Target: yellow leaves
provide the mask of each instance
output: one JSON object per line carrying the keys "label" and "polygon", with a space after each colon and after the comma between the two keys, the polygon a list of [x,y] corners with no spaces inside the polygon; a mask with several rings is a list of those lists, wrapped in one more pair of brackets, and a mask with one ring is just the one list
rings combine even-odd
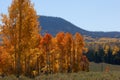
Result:
{"label": "yellow leaves", "polygon": [[1,14],[2,18],[1,21],[2,21],[4,25],[8,24],[9,20],[8,21],[8,16],[3,14]]}
{"label": "yellow leaves", "polygon": [[47,45],[51,43],[52,36],[49,34],[47,32],[43,38],[40,43],[42,44],[40,45]]}
{"label": "yellow leaves", "polygon": [[84,53],[87,53],[88,52],[88,48],[83,48]]}
{"label": "yellow leaves", "polygon": [[[75,65],[71,62],[78,64],[79,66],[80,58],[84,49],[84,42],[82,36],[78,33],[75,34],[75,36],[71,36],[73,35],[69,33],[60,32],[57,34],[55,38],[53,38],[51,34],[47,33],[43,36],[39,35],[39,30],[38,25],[39,27],[38,18],[32,4],[31,5],[30,0],[22,0],[13,0],[12,4],[9,8],[9,12],[8,16],[4,15],[3,16],[2,22],[5,23],[2,25],[3,29],[3,42],[4,54],[1,54],[0,56],[1,60],[5,60],[4,62],[8,63],[5,61],[7,60],[11,60],[15,63],[11,67],[15,69],[14,70],[21,72],[19,69],[25,70],[23,72],[27,74],[30,73],[32,73],[33,69],[39,72],[39,69],[42,69],[42,67],[48,68],[48,72],[52,70],[55,72],[63,72],[68,71],[69,67]],[[73,52],[76,50],[76,53]],[[15,59],[12,60],[12,57],[13,58]],[[7,64],[11,65],[10,63]],[[74,61],[73,59],[74,57]]]}
{"label": "yellow leaves", "polygon": [[119,47],[116,45],[113,46],[105,45],[104,50],[105,54],[108,54],[108,51],[111,50],[112,50],[112,55],[116,55],[118,51],[120,51]]}
{"label": "yellow leaves", "polygon": [[[48,67],[49,68],[48,70],[50,70],[54,71],[56,74],[56,72],[60,72],[61,69],[63,73],[64,72],[67,72],[71,65],[72,66],[73,66],[72,68],[73,72],[75,70],[79,71],[81,66],[80,66],[79,62],[80,64],[82,53],[83,51],[87,51],[86,47],[85,49],[84,46],[85,45],[75,44],[74,46],[74,43],[85,43],[80,41],[82,41],[82,38],[78,33],[79,37],[75,37],[75,38],[69,33],[61,33],[57,34],[57,35],[54,39],[50,34],[46,33],[43,37],[39,36],[31,37],[33,38],[37,37],[39,41],[36,41],[40,44],[36,47],[30,48],[31,47],[27,48],[24,48],[24,50],[21,57],[22,57],[21,61],[22,60],[21,64],[23,65],[22,67],[25,71],[25,65],[27,60],[29,64],[29,67],[31,67],[35,68],[36,71],[36,66],[39,65],[39,69],[42,70],[43,68],[42,69],[43,65],[45,69],[47,72],[47,70]],[[4,40],[8,47],[9,40],[5,38],[4,39]],[[14,47],[12,44],[11,50],[15,48]],[[76,50],[76,53],[74,53],[74,50]],[[23,42],[24,44],[24,39]],[[12,58],[14,57],[13,55]],[[72,65],[77,65],[75,66]],[[29,41],[28,43],[30,43]],[[45,67],[48,66],[46,68]],[[34,41],[33,42],[34,44]],[[78,42],[75,42],[76,41]],[[10,45],[11,47],[11,44]]]}
{"label": "yellow leaves", "polygon": [[1,62],[4,66],[6,63],[7,62],[11,59],[9,54],[6,52],[2,53],[0,56]]}
{"label": "yellow leaves", "polygon": [[56,36],[56,38],[57,44],[62,45],[64,44],[63,41],[65,35],[64,32],[59,32]]}
{"label": "yellow leaves", "polygon": [[[67,47],[65,48],[69,48],[72,47],[73,39],[72,35],[70,33],[66,33],[64,38],[63,39],[63,45]],[[71,49],[70,48],[70,50],[71,50]]]}
{"label": "yellow leaves", "polygon": [[54,72],[59,72],[59,66],[60,68],[59,64],[59,61],[57,60],[55,60],[54,68]]}
{"label": "yellow leaves", "polygon": [[10,72],[5,72],[9,70],[11,65],[12,65],[13,61],[11,55],[8,53],[6,51],[3,47],[0,46],[0,52],[1,50],[0,55],[0,67],[1,73],[5,73],[4,72],[8,73]]}
{"label": "yellow leaves", "polygon": [[76,47],[83,48],[84,46],[84,40],[82,36],[80,35],[82,34],[76,33],[75,36],[75,43]]}
{"label": "yellow leaves", "polygon": [[114,46],[112,52],[113,50],[112,54],[115,55],[116,55],[119,50],[120,52],[120,50],[118,46]]}
{"label": "yellow leaves", "polygon": [[[3,42],[2,46],[4,49],[4,54],[5,55],[0,55],[6,58],[9,58],[10,55],[10,60],[14,59],[13,62],[14,62],[12,66],[12,69],[13,67],[15,71],[16,70],[15,67],[17,68],[21,67],[25,69],[26,68],[26,64],[27,62],[30,69],[29,63],[31,62],[34,63],[34,65],[32,66],[34,66],[36,61],[37,59],[37,53],[39,53],[39,49],[37,47],[39,43],[38,40],[40,39],[36,36],[39,35],[39,30],[38,26],[39,28],[38,18],[36,12],[33,7],[33,6],[30,2],[30,0],[23,0],[21,1],[23,2],[18,2],[22,0],[14,0],[13,0],[11,6],[9,7],[9,11],[8,16],[6,15],[2,15],[2,23],[4,23],[0,26],[2,26],[2,36]],[[14,63],[18,62],[18,65]],[[6,55],[7,55],[7,57],[3,56]],[[20,65],[24,64],[23,65],[23,66]]]}
{"label": "yellow leaves", "polygon": [[108,55],[108,49],[109,51],[110,47],[109,45],[105,45],[104,51],[106,55],[107,53]]}

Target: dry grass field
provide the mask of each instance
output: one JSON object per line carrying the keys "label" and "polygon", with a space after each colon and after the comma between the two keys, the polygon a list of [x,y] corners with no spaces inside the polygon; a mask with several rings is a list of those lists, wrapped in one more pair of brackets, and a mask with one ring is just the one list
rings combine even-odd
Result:
{"label": "dry grass field", "polygon": [[109,71],[120,71],[120,65],[114,65],[103,63],[98,63],[90,62],[89,68],[91,73],[91,71],[94,72],[104,72],[107,67],[109,67]]}
{"label": "dry grass field", "polygon": [[[28,78],[23,76],[21,76],[19,80],[120,80],[120,66],[118,65],[113,65],[102,63],[99,64],[92,62],[90,64],[90,72],[86,72],[72,73],[59,73],[55,74],[43,75],[38,76],[33,79]],[[0,80],[18,80],[15,76],[11,75],[12,76],[7,76],[3,78],[0,78]],[[109,66],[110,67],[108,72],[105,71],[106,66]]]}

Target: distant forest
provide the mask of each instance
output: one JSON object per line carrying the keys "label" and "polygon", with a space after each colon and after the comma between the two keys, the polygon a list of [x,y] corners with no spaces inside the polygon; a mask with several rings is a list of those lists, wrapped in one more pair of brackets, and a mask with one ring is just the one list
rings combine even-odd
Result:
{"label": "distant forest", "polygon": [[88,52],[84,54],[86,55],[87,55],[87,56],[89,60],[89,61],[93,61],[97,63],[106,62],[104,63],[115,64],[120,65],[120,41],[116,40],[112,41],[108,41],[105,39],[102,41],[88,42],[86,42],[86,47],[88,48]]}

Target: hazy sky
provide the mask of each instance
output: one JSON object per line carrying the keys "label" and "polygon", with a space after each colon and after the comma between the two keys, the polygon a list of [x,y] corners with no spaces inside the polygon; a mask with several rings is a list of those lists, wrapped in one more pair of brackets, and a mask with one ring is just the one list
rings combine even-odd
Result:
{"label": "hazy sky", "polygon": [[[120,0],[32,0],[35,6],[34,6],[37,11],[37,14],[42,15],[53,16],[57,17],[61,17],[82,28],[91,31],[120,31]],[[12,0],[0,0],[0,13],[7,13],[7,8],[10,4]]]}

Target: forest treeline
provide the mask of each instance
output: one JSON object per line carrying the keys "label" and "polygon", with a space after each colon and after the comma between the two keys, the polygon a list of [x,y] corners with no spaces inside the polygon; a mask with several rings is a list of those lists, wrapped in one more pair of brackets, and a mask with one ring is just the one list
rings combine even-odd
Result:
{"label": "forest treeline", "polygon": [[20,75],[31,76],[34,74],[39,75],[42,73],[57,73],[72,72],[85,71],[89,71],[89,62],[86,56],[82,53],[86,51],[86,50],[83,38],[81,34],[77,33],[74,35],[73,35],[70,33],[59,32],[54,38],[50,33],[45,33],[43,36],[39,34],[41,30],[39,26],[38,17],[36,14],[36,12],[33,7],[33,4],[31,4],[30,0],[12,0],[12,4],[11,5],[8,9],[8,15],[2,14],[2,23],[0,26],[1,32],[0,30],[1,37],[0,35],[1,40],[0,47],[0,74],[3,75],[8,75],[13,74],[19,77]]}
{"label": "forest treeline", "polygon": [[104,63],[115,64],[120,65],[120,41],[119,40],[115,40],[115,39],[111,41],[107,41],[106,37],[104,41],[98,41],[90,42],[86,42],[86,47],[89,49],[86,55],[90,61],[92,61],[97,63],[106,62]]}

